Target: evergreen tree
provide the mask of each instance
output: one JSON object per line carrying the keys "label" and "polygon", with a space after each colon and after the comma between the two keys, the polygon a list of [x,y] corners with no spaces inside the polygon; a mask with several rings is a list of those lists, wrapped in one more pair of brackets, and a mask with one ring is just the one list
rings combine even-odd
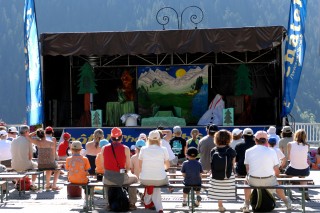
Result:
{"label": "evergreen tree", "polygon": [[250,72],[247,66],[243,64],[241,64],[236,71],[235,91],[235,95],[237,96],[242,95],[252,95],[253,93],[252,88],[252,84],[250,76]]}

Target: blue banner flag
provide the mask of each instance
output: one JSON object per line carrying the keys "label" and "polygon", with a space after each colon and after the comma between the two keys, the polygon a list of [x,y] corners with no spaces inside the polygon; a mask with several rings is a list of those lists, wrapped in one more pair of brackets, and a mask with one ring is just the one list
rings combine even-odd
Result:
{"label": "blue banner flag", "polygon": [[27,124],[32,125],[43,124],[43,116],[42,93],[42,84],[40,64],[40,57],[39,50],[38,35],[36,21],[35,7],[34,0],[25,0],[24,17],[24,38],[25,68],[27,81],[26,86],[26,94],[27,106],[26,110],[27,112]]}
{"label": "blue banner flag", "polygon": [[282,116],[287,116],[291,112],[294,102],[298,87],[303,64],[306,45],[304,34],[305,32],[305,24],[306,14],[307,0],[291,0],[290,11],[288,25],[287,39],[286,40],[284,62],[285,69],[284,78],[284,90],[283,99]]}

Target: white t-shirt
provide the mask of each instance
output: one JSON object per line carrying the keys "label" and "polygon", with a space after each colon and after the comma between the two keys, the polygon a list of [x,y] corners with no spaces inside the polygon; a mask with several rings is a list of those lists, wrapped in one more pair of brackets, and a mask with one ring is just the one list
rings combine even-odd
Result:
{"label": "white t-shirt", "polygon": [[269,148],[274,150],[276,153],[280,163],[281,161],[282,163],[282,159],[286,157],[285,156],[280,149],[280,148],[273,147],[269,147]]}
{"label": "white t-shirt", "polygon": [[309,147],[306,145],[299,144],[295,141],[290,142],[288,143],[291,144],[290,157],[290,162],[289,166],[296,169],[305,169],[309,166],[307,162],[308,153]]}
{"label": "white t-shirt", "polygon": [[240,143],[245,141],[243,140],[245,139],[241,138],[237,140],[232,140],[231,144],[230,142],[230,147],[233,149],[235,149],[235,146]]}
{"label": "white t-shirt", "polygon": [[279,165],[279,161],[276,153],[274,150],[262,145],[256,145],[250,148],[251,149],[246,150],[244,163],[245,165],[249,165],[249,170],[248,174],[257,177],[265,177],[270,176],[275,174],[274,171],[274,166]]}
{"label": "white t-shirt", "polygon": [[167,150],[165,147],[161,147],[157,145],[148,145],[146,146],[141,148],[139,156],[139,160],[142,160],[142,167],[140,175],[140,179],[147,180],[162,180],[166,178],[166,174],[164,164],[165,160],[169,160],[169,155]]}
{"label": "white t-shirt", "polygon": [[0,140],[0,161],[10,160],[12,159],[11,150],[11,141],[7,140],[3,139],[5,140]]}
{"label": "white t-shirt", "polygon": [[175,160],[175,155],[172,150],[170,145],[169,142],[164,139],[161,139],[161,142],[162,146],[166,148],[168,152],[169,156],[169,161],[173,160],[174,158]]}

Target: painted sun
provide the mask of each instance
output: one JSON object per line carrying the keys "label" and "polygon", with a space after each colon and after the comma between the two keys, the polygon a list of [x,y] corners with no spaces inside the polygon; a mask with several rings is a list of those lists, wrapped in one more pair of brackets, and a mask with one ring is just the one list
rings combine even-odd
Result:
{"label": "painted sun", "polygon": [[182,77],[186,74],[186,70],[181,68],[177,70],[175,74],[177,78],[181,78]]}

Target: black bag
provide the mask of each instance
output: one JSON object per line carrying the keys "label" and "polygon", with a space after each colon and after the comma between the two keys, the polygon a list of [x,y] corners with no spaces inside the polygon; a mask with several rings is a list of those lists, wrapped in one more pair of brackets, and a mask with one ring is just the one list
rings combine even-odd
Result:
{"label": "black bag", "polygon": [[212,178],[218,180],[222,180],[230,178],[232,171],[232,161],[230,160],[228,160],[228,153],[227,153],[229,148],[224,152],[223,153],[219,152],[217,148],[213,148],[211,152],[211,164]]}
{"label": "black bag", "polygon": [[251,194],[250,201],[250,203],[252,207],[253,212],[271,212],[276,206],[275,198],[274,197],[268,190],[264,189],[254,189]]}
{"label": "black bag", "polygon": [[127,190],[123,187],[109,187],[108,190],[108,200],[111,211],[118,212],[127,212],[129,209],[129,202]]}

